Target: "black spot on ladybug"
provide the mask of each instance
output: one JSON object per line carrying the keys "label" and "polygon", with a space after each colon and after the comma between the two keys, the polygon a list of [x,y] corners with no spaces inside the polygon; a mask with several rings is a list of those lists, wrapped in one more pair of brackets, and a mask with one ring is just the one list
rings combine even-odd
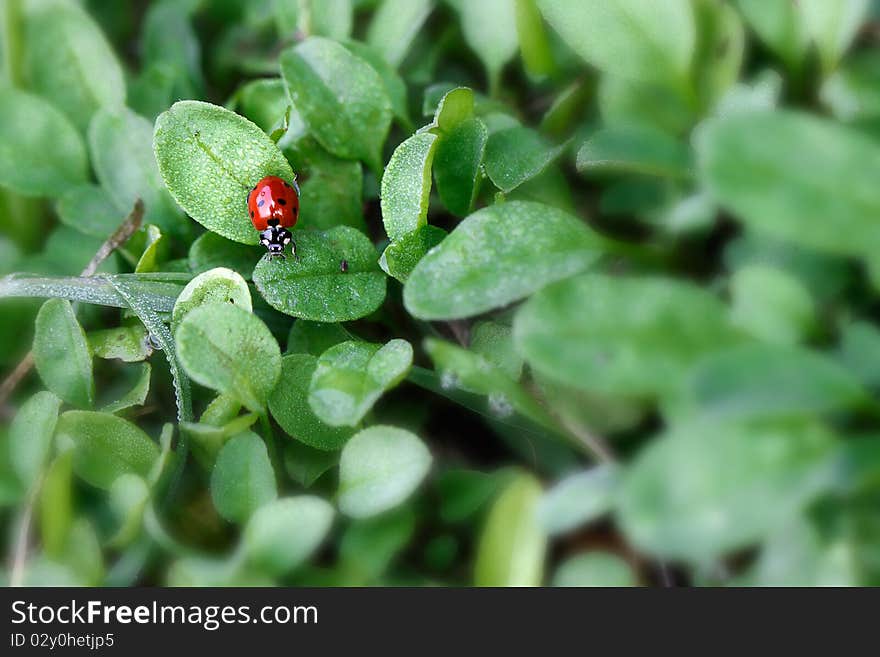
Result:
{"label": "black spot on ladybug", "polygon": [[345,274],[348,270],[348,264],[347,260],[343,259],[340,263],[340,271]]}
{"label": "black spot on ladybug", "polygon": [[290,189],[292,188],[290,184],[285,181],[283,184],[284,186]]}
{"label": "black spot on ladybug", "polygon": [[284,206],[287,203],[285,199],[284,198],[281,198],[277,199],[277,201],[280,205]]}
{"label": "black spot on ladybug", "polygon": [[263,207],[265,202],[263,199],[260,199],[257,204],[257,207]]}
{"label": "black spot on ladybug", "polygon": [[254,212],[252,209],[250,212],[250,217],[253,218],[255,213]]}
{"label": "black spot on ladybug", "polygon": [[293,210],[293,212],[294,216],[298,215],[298,207],[294,207]]}

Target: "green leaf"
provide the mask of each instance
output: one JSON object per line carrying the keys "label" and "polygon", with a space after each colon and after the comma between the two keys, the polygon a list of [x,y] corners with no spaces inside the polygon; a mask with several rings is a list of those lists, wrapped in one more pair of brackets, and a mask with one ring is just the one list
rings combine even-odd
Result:
{"label": "green leaf", "polygon": [[386,273],[402,282],[406,282],[409,275],[424,255],[434,247],[441,243],[448,233],[441,228],[426,224],[420,228],[403,236],[398,240],[388,245],[379,260],[379,265]]}
{"label": "green leaf", "polygon": [[113,233],[120,225],[131,206],[123,212],[119,211],[108,194],[103,188],[93,184],[85,184],[71,188],[60,197],[57,207],[57,213],[62,223],[87,235],[104,239]]}
{"label": "green leaf", "polygon": [[827,479],[822,473],[831,442],[828,433],[819,427],[801,424],[737,424],[700,423],[681,426],[648,444],[625,475],[616,503],[618,523],[633,546],[659,558],[677,559],[707,565],[727,553],[753,544],[776,529],[782,522],[792,517],[821,491]]}
{"label": "green leaf", "polygon": [[377,265],[377,257],[374,247],[363,234],[352,228],[342,226],[328,231],[303,231],[296,235],[298,260],[291,258],[281,261],[264,257],[255,268],[253,276],[257,289],[270,305],[283,313],[304,319],[323,322],[349,321],[369,315],[381,305],[385,297],[386,278]]}
{"label": "green leaf", "polygon": [[496,90],[499,83],[501,72],[505,64],[513,58],[518,49],[518,41],[514,0],[483,0],[479,2],[463,2],[460,6],[462,30],[465,40],[469,46],[478,56],[486,68],[489,80],[489,89]]}
{"label": "green leaf", "polygon": [[613,554],[597,551],[589,551],[568,558],[559,566],[553,576],[552,585],[558,587],[631,587],[636,585],[636,577],[630,565],[622,558]]}
{"label": "green leaf", "polygon": [[229,303],[212,303],[196,307],[188,312],[176,329],[175,336],[181,363],[189,376],[198,383],[236,398],[250,410],[260,413],[264,412],[266,402],[280,375],[281,365],[280,348],[266,325],[258,318],[246,310]]}
{"label": "green leaf", "polygon": [[61,299],[51,299],[43,304],[36,318],[33,348],[34,362],[36,369],[47,388],[69,404],[79,407],[90,407],[94,400],[94,386],[91,355],[86,337],[69,302]]}
{"label": "green leaf", "polygon": [[454,214],[464,216],[471,211],[477,194],[482,162],[488,138],[488,131],[483,120],[476,118],[471,118],[454,125],[438,142],[433,164],[433,170],[439,197],[448,210]]}
{"label": "green leaf", "polygon": [[412,364],[413,352],[411,345],[406,340],[394,339],[382,346],[358,341],[348,341],[332,347],[322,354],[318,360],[309,388],[308,402],[317,417],[332,426],[356,426],[384,393],[398,384],[403,380]]}
{"label": "green leaf", "polygon": [[485,148],[484,164],[486,173],[495,186],[507,194],[543,172],[547,167],[563,153],[565,146],[550,147],[536,131],[521,126],[516,126],[496,131],[489,135]]}
{"label": "green leaf", "polygon": [[27,13],[25,23],[25,66],[31,87],[58,107],[82,130],[86,128],[94,112],[102,107],[118,108],[125,104],[125,82],[122,69],[110,45],[99,27],[86,11],[72,3],[49,3],[42,6],[35,2],[36,8]]}
{"label": "green leaf", "polygon": [[0,153],[0,184],[24,195],[55,197],[87,181],[87,158],[85,146],[81,137],[67,118],[43,99],[8,87],[0,90],[0,144],[4,145]]}
{"label": "green leaf", "polygon": [[391,65],[398,66],[404,59],[415,37],[430,13],[434,4],[432,0],[383,0],[372,19],[367,34],[367,43],[380,52]]}
{"label": "green leaf", "polygon": [[283,52],[280,58],[281,70],[293,102],[312,134],[325,149],[341,158],[362,160],[375,170],[380,170],[381,149],[387,136],[391,118],[391,103],[381,78],[371,66],[339,44],[320,37],[313,37]]}
{"label": "green leaf", "polygon": [[74,486],[72,480],[73,452],[67,451],[58,455],[48,467],[40,489],[39,509],[40,535],[45,552],[52,557],[61,553],[67,541],[73,521],[72,495]]}
{"label": "green leaf", "polygon": [[552,380],[586,390],[638,398],[663,396],[674,392],[693,362],[702,355],[737,340],[737,336],[727,324],[725,308],[711,293],[684,282],[658,277],[616,277],[589,274],[573,278],[540,292],[520,308],[514,321],[514,338],[519,351],[536,371]]}
{"label": "green leaf", "polygon": [[143,201],[145,208],[144,223],[154,224],[170,234],[181,235],[186,225],[179,211],[167,191],[160,175],[152,145],[153,137],[153,127],[149,121],[127,109],[103,110],[97,112],[92,119],[88,134],[91,159],[99,181],[113,200],[121,214],[128,212],[139,197]]}
{"label": "green leaf", "polygon": [[227,239],[215,233],[206,232],[194,241],[189,250],[188,261],[190,269],[195,273],[200,273],[218,267],[224,267],[234,271],[247,273],[252,272],[264,249],[245,245]]}
{"label": "green leaf", "polygon": [[719,203],[740,218],[750,229],[812,248],[849,255],[867,255],[875,253],[880,245],[880,225],[876,220],[880,207],[880,190],[872,173],[880,164],[880,146],[859,133],[826,120],[788,111],[766,111],[734,114],[708,123],[698,136],[697,144],[702,180]]}
{"label": "green leaf", "polygon": [[556,66],[553,53],[536,0],[515,0],[515,15],[518,40],[525,69],[532,78],[542,78],[555,72]]}
{"label": "green leaf", "polygon": [[118,359],[124,362],[140,362],[149,357],[153,352],[153,348],[149,341],[149,334],[143,325],[137,324],[90,332],[87,336],[89,346],[93,355],[103,359]]}
{"label": "green leaf", "polygon": [[343,448],[340,461],[339,508],[346,515],[356,518],[371,517],[398,506],[410,497],[428,473],[432,460],[430,452],[417,436],[408,431],[384,425],[378,425],[359,431]]}
{"label": "green leaf", "polygon": [[244,432],[230,439],[220,451],[210,479],[211,496],[215,507],[221,516],[232,522],[244,522],[259,508],[272,501],[277,497],[277,492],[275,478],[265,445],[259,436],[251,432]]}
{"label": "green leaf", "polygon": [[780,269],[758,264],[746,266],[736,271],[731,278],[730,285],[732,301],[731,318],[733,323],[757,338],[775,344],[796,344],[809,335],[816,325],[816,309],[810,294],[797,278]]}
{"label": "green leaf", "polygon": [[601,464],[584,471],[570,475],[559,481],[542,496],[537,510],[539,522],[546,533],[551,536],[565,534],[581,527],[606,514],[611,508],[613,499],[620,476],[618,467],[610,464]]}
{"label": "green leaf", "polygon": [[116,517],[119,528],[111,540],[114,546],[125,546],[129,544],[135,539],[142,529],[144,514],[150,499],[150,490],[145,480],[140,476],[133,474],[124,474],[114,481],[110,489],[110,505]]}
{"label": "green leaf", "polygon": [[234,96],[234,109],[243,116],[255,123],[266,133],[271,135],[273,130],[283,123],[286,114],[290,106],[290,101],[283,81],[279,78],[253,80],[243,85],[237,90]]}
{"label": "green leaf", "polygon": [[312,409],[309,403],[309,387],[319,360],[311,354],[292,354],[283,358],[280,379],[269,399],[269,407],[274,418],[286,433],[302,443],[321,450],[335,450],[340,448],[352,434],[352,430],[330,426],[321,420]]}
{"label": "green leaf", "polygon": [[276,576],[282,575],[295,569],[309,559],[316,551],[326,536],[332,524],[334,513],[332,506],[321,498],[309,495],[278,499],[259,508],[250,519],[243,533],[243,552],[254,566]]}
{"label": "green leaf", "polygon": [[531,474],[521,473],[506,486],[494,503],[487,517],[479,539],[474,570],[474,585],[479,586],[540,586],[542,579],[546,546],[546,539],[537,521],[536,512],[541,493],[540,484]]}
{"label": "green leaf", "polygon": [[585,270],[598,258],[599,239],[576,218],[556,209],[533,202],[508,202],[479,210],[461,222],[449,236],[422,259],[408,278],[404,290],[404,304],[411,314],[422,319],[452,319],[471,316],[505,305],[529,295],[550,283]]}
{"label": "green leaf", "polygon": [[264,176],[275,175],[289,181],[294,179],[293,171],[279,149],[265,133],[248,120],[224,108],[198,101],[179,101],[157,118],[154,136],[154,147],[161,176],[176,202],[194,219],[210,230],[234,241],[257,245],[259,237],[247,217],[247,193]]}
{"label": "green leaf", "polygon": [[431,169],[437,138],[434,134],[426,132],[415,134],[400,144],[394,152],[385,170],[381,184],[381,205],[383,221],[386,232],[393,242],[425,225],[431,186]]}
{"label": "green leaf", "polygon": [[249,289],[247,283],[238,273],[229,269],[218,267],[202,273],[193,278],[182,290],[175,303],[172,313],[172,326],[177,327],[187,314],[197,307],[213,303],[229,303],[248,312],[252,312],[252,303]]}
{"label": "green leaf", "polygon": [[310,354],[316,357],[334,345],[353,339],[352,335],[340,323],[327,323],[313,322],[306,320],[298,320],[292,325],[287,342],[287,353],[291,354],[296,353]]}
{"label": "green leaf", "polygon": [[523,361],[521,356],[516,352],[512,337],[512,331],[510,327],[493,321],[482,321],[475,324],[471,329],[470,348],[475,354],[481,356],[512,380],[517,381],[521,376]]}
{"label": "green leaf", "polygon": [[[236,401],[237,410],[235,410],[236,415],[223,420],[207,417],[207,410],[198,423],[188,422],[181,423],[180,427],[182,432],[192,440],[192,451],[197,461],[208,471],[212,468],[219,452],[228,439],[248,430],[260,418],[255,412],[237,416],[240,406]],[[214,402],[227,398],[222,395]]]}
{"label": "green leaf", "polygon": [[[393,114],[403,128],[410,130],[412,126],[409,116],[407,88],[406,84],[393,65],[386,60],[381,51],[360,41],[352,40],[346,40],[343,45],[356,56],[367,62],[379,75],[382,80],[391,104]],[[406,5],[417,5],[420,0],[413,1],[407,0]]]}
{"label": "green leaf", "polygon": [[119,476],[130,472],[146,478],[159,454],[159,449],[146,433],[128,421],[110,414],[86,411],[69,411],[62,414],[58,422],[56,438],[61,445],[67,442],[73,443],[74,457],[73,464],[74,472],[89,484],[102,489],[109,489]]}
{"label": "green leaf", "polygon": [[352,521],[342,535],[339,542],[339,556],[348,577],[359,583],[363,577],[363,584],[370,584],[386,572],[394,560],[412,539],[416,525],[416,515],[410,506],[405,506],[377,516]]}
{"label": "green leaf", "polygon": [[750,343],[711,354],[697,364],[688,379],[684,394],[687,407],[712,419],[767,417],[801,417],[854,409],[868,402],[868,395],[855,376],[829,358],[805,349]]}
{"label": "green leaf", "polygon": [[804,23],[800,13],[799,4],[788,2],[767,2],[763,0],[736,0],[737,7],[750,27],[765,44],[778,55],[790,69],[797,70],[801,65],[801,61],[806,53],[808,42]]}
{"label": "green leaf", "polygon": [[152,369],[150,363],[141,363],[138,368],[140,372],[130,390],[114,401],[108,404],[101,409],[103,413],[116,413],[134,406],[142,406],[145,402],[150,390],[151,376]]}
{"label": "green leaf", "polygon": [[670,0],[660,3],[650,0],[538,0],[538,4],[545,18],[571,48],[589,63],[606,72],[628,78],[647,81],[679,82],[687,78],[696,46],[696,32],[692,6],[690,0]]}
{"label": "green leaf", "polygon": [[22,404],[11,423],[8,437],[11,465],[23,485],[28,486],[37,480],[41,473],[51,449],[52,440],[58,418],[61,402],[56,396],[49,392],[42,391],[35,394]]}
{"label": "green leaf", "polygon": [[351,33],[353,18],[353,11],[352,0],[300,0],[299,26],[305,35],[325,36],[338,41],[347,38]]}
{"label": "green leaf", "polygon": [[689,149],[685,145],[667,134],[656,129],[644,126],[634,127],[621,127],[605,128],[595,133],[579,150],[577,156],[577,169],[582,172],[603,172],[638,174],[676,179],[687,179],[692,175]]}

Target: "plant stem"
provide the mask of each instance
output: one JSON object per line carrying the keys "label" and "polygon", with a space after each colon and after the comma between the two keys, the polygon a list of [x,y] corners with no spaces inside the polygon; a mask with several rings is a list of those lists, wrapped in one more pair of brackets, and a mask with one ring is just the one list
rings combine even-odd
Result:
{"label": "plant stem", "polygon": [[3,32],[2,36],[3,46],[3,58],[5,66],[5,75],[11,86],[21,88],[23,79],[22,72],[22,5],[21,0],[5,0],[2,21]]}

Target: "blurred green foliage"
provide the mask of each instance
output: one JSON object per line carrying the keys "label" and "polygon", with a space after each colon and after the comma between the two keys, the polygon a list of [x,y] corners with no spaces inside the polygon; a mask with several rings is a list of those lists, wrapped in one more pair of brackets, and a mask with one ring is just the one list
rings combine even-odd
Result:
{"label": "blurred green foliage", "polygon": [[[0,361],[7,376],[0,409],[0,521],[9,549],[0,577],[5,584],[152,585],[880,585],[880,258],[880,4],[875,0],[139,0],[6,0],[2,6],[0,146]],[[302,214],[294,234],[298,258],[267,258],[245,212],[248,189],[270,173],[300,185]],[[144,223],[126,240],[110,239],[141,198]]]}

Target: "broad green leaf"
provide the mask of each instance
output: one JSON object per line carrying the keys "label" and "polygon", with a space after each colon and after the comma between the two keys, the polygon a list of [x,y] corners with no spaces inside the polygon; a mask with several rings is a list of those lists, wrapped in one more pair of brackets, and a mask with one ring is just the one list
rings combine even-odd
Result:
{"label": "broad green leaf", "polygon": [[520,308],[514,321],[514,338],[520,352],[534,369],[550,379],[585,390],[637,398],[653,398],[674,392],[694,361],[704,354],[733,342],[738,337],[727,324],[725,308],[711,293],[686,283],[659,277],[617,277],[589,274],[570,279],[540,292]]}
{"label": "broad green leaf", "polygon": [[239,272],[250,273],[261,256],[266,251],[261,247],[248,246],[227,239],[215,233],[206,232],[194,241],[190,248],[188,258],[190,269],[195,273],[200,273],[218,267],[224,267]]}
{"label": "broad green leaf", "polygon": [[517,33],[521,54],[526,71],[534,78],[542,78],[554,72],[556,67],[554,57],[541,14],[538,8],[536,0],[514,0]]}
{"label": "broad green leaf", "polygon": [[369,64],[351,53],[342,45],[320,37],[313,37],[283,52],[280,58],[281,70],[294,105],[318,142],[331,153],[347,159],[361,159],[376,171],[380,169],[381,149],[387,136],[391,118],[391,104],[381,78]]}
{"label": "broad green leaf", "polygon": [[27,12],[25,23],[25,66],[31,87],[63,111],[79,129],[84,130],[95,111],[103,107],[119,108],[125,103],[125,82],[122,68],[100,28],[87,12],[72,3],[50,3]]}
{"label": "broad green leaf", "polygon": [[40,535],[45,552],[51,556],[60,554],[68,538],[73,520],[72,496],[74,487],[72,477],[73,452],[69,450],[58,455],[47,468],[41,487],[39,501],[39,513]]}
{"label": "broad green leaf", "polygon": [[880,164],[880,146],[859,133],[826,120],[788,111],[738,113],[706,124],[697,141],[702,180],[719,203],[740,218],[750,229],[819,250],[852,255],[874,254],[880,244],[880,224],[876,219],[880,206],[880,190],[872,173]]}
{"label": "broad green leaf", "polygon": [[72,442],[74,457],[73,464],[74,472],[89,484],[102,489],[109,489],[119,476],[129,473],[147,477],[159,453],[159,449],[146,433],[128,421],[110,414],[85,411],[69,411],[62,414],[58,422],[56,438],[60,444]]}
{"label": "broad green leaf", "polygon": [[633,546],[659,558],[678,559],[697,564],[708,564],[727,553],[752,545],[767,535],[809,503],[824,486],[827,478],[823,473],[831,442],[829,434],[819,427],[801,424],[721,424],[715,422],[680,426],[648,444],[625,474],[616,503],[618,523]]}
{"label": "broad green leaf", "polygon": [[246,310],[229,303],[213,303],[196,307],[188,312],[176,329],[175,338],[181,363],[189,376],[198,383],[236,398],[250,410],[260,413],[264,411],[267,398],[274,388],[281,371],[281,357],[278,345],[266,325],[257,317]]}
{"label": "broad green leaf", "polygon": [[736,0],[736,4],[747,23],[762,41],[781,58],[790,69],[795,70],[801,66],[801,61],[806,53],[808,42],[805,26],[800,13],[799,3],[785,2],[768,2],[764,0]]}
{"label": "broad green leaf", "polygon": [[340,461],[339,508],[346,515],[356,518],[371,517],[398,506],[410,497],[428,473],[432,460],[430,452],[417,436],[408,431],[388,426],[378,425],[359,431],[343,448]]}
{"label": "broad green leaf", "polygon": [[542,579],[546,546],[546,538],[537,521],[537,507],[541,494],[541,486],[531,474],[522,473],[507,485],[495,501],[487,517],[479,539],[474,570],[474,584],[478,586],[540,586]]}
{"label": "broad green leaf", "polygon": [[278,383],[269,398],[269,407],[274,418],[286,433],[298,441],[315,448],[325,450],[335,450],[340,448],[354,432],[350,429],[330,426],[321,420],[312,409],[309,403],[309,387],[319,359],[309,354],[293,354],[283,357],[281,373]]}
{"label": "broad green leaf", "polygon": [[123,212],[119,211],[106,191],[102,187],[92,184],[85,184],[71,188],[60,197],[57,207],[57,212],[60,220],[66,225],[89,236],[104,239],[113,233],[120,225],[131,206]]}
{"label": "broad green leaf", "polygon": [[179,101],[157,118],[154,136],[154,147],[161,176],[176,202],[194,219],[210,230],[232,240],[248,244],[258,244],[259,238],[247,216],[247,193],[265,175],[275,175],[289,181],[294,178],[293,171],[279,149],[265,133],[248,120],[224,108],[198,101]]}
{"label": "broad green leaf", "polygon": [[143,200],[145,208],[144,223],[155,224],[169,234],[181,235],[186,225],[179,211],[167,191],[160,175],[152,147],[153,127],[149,121],[128,109],[102,109],[95,114],[89,127],[88,138],[92,163],[102,187],[107,191],[122,216],[130,210],[138,198]]}
{"label": "broad green leaf", "polygon": [[79,407],[90,407],[94,400],[94,386],[91,354],[86,337],[69,302],[61,299],[51,299],[43,304],[36,318],[33,348],[34,362],[36,369],[47,388],[69,404]]}
{"label": "broad green leaf", "polygon": [[439,197],[448,210],[454,214],[461,216],[467,215],[472,209],[478,189],[478,185],[488,134],[485,124],[480,118],[470,118],[458,123],[442,136],[437,146],[433,164],[433,171]]}
{"label": "broad green leaf", "polygon": [[690,0],[667,0],[663,2],[652,0],[538,0],[538,5],[546,19],[572,49],[589,63],[607,73],[644,81],[680,82],[687,78],[696,46],[696,32],[692,6]]}
{"label": "broad green leaf", "polygon": [[340,323],[324,323],[305,320],[297,320],[293,325],[288,336],[286,353],[291,354],[299,353],[312,355],[316,357],[334,345],[353,339],[352,335]]}
{"label": "broad green leaf", "polygon": [[388,274],[401,282],[406,282],[409,275],[424,255],[434,247],[441,243],[448,233],[441,228],[426,224],[420,228],[403,236],[398,240],[388,245],[380,257],[379,262],[380,267]]}
{"label": "broad green leaf", "polygon": [[308,402],[317,417],[332,426],[356,426],[384,393],[398,384],[403,380],[412,364],[413,352],[411,345],[406,340],[394,339],[384,345],[355,341],[348,341],[332,347],[320,356],[309,386]]}
{"label": "broad green leaf", "polygon": [[757,338],[774,344],[797,344],[812,332],[816,324],[816,308],[810,294],[798,279],[782,270],[764,265],[749,265],[736,271],[731,278],[730,287],[732,300],[731,319],[733,323]]}
{"label": "broad green leaf", "polygon": [[867,17],[870,9],[870,0],[839,0],[835,2],[828,2],[824,0],[804,0],[798,3],[797,8],[802,14],[805,28],[817,47],[824,72],[828,73],[832,71],[857,35],[859,29]]}
{"label": "broad green leaf", "polygon": [[294,569],[309,559],[319,547],[330,529],[334,514],[333,507],[323,499],[309,495],[278,499],[259,508],[249,520],[243,535],[243,550],[246,557],[254,566],[275,576],[282,575]]}
{"label": "broad green leaf", "polygon": [[338,464],[339,452],[326,451],[313,448],[297,441],[291,441],[284,447],[284,464],[287,474],[296,482],[306,488],[310,488],[326,472]]}
{"label": "broad green leaf", "polygon": [[222,267],[218,267],[202,273],[193,278],[182,290],[175,303],[172,313],[172,325],[176,328],[190,311],[200,306],[212,303],[229,303],[248,312],[252,312],[252,303],[249,289],[244,279],[235,271]]}
{"label": "broad green leaf", "polygon": [[349,227],[341,226],[327,231],[303,231],[296,235],[298,259],[288,258],[282,261],[265,257],[260,261],[254,271],[253,278],[257,288],[266,301],[278,311],[303,319],[324,322],[348,321],[364,317],[379,308],[385,297],[386,278],[377,265],[377,254],[372,244],[362,233]]}
{"label": "broad green leaf", "polygon": [[[349,39],[344,42],[345,47],[356,56],[367,62],[378,74],[382,80],[391,104],[392,113],[403,128],[410,130],[412,126],[409,116],[407,88],[406,84],[392,64],[388,62],[381,51],[360,41]],[[411,2],[407,0],[407,4],[418,4],[418,0]]]}
{"label": "broad green leaf", "polygon": [[169,81],[169,99],[200,97],[204,95],[204,83],[201,68],[201,48],[190,18],[194,3],[175,0],[162,0],[150,4],[144,16],[141,38],[142,63],[145,69],[168,71]]}
{"label": "broad green leaf", "polygon": [[619,468],[610,464],[601,464],[587,470],[567,476],[558,482],[541,497],[537,512],[540,525],[548,535],[558,535],[567,533],[591,522],[607,513],[611,508],[613,499],[620,476]]}
{"label": "broad green leaf", "polygon": [[153,352],[153,348],[149,340],[149,334],[143,325],[139,323],[130,325],[90,332],[87,336],[89,346],[93,355],[103,359],[118,359],[124,362],[140,362],[149,357]]}
{"label": "broad green leaf", "polygon": [[418,131],[432,130],[441,134],[446,134],[468,119],[473,117],[475,106],[475,95],[472,89],[465,87],[454,87],[443,94],[437,103],[436,108],[433,112],[433,121]]}
{"label": "broad green leaf", "polygon": [[426,220],[431,186],[431,168],[438,136],[428,132],[416,134],[401,143],[394,152],[385,170],[381,184],[381,207],[384,226],[389,238],[394,241],[418,229],[426,224]]}
{"label": "broad green leaf", "polygon": [[522,370],[523,361],[521,356],[516,352],[512,337],[512,330],[509,326],[493,321],[480,321],[471,328],[470,347],[475,354],[480,355],[514,381],[519,380]]}
{"label": "broad green leaf", "polygon": [[251,81],[240,87],[234,95],[234,109],[239,113],[257,125],[265,132],[271,135],[273,130],[283,123],[286,114],[291,104],[283,81],[279,78],[266,78]]}
{"label": "broad green leaf", "polygon": [[383,0],[372,19],[367,34],[367,42],[381,53],[390,64],[397,67],[406,55],[413,40],[433,8],[433,0]]}
{"label": "broad green leaf", "polygon": [[665,133],[653,128],[641,126],[637,127],[615,127],[602,129],[591,136],[589,140],[579,149],[577,156],[577,169],[582,172],[603,172],[638,174],[676,179],[688,179],[691,175],[691,158],[687,146]]}
{"label": "broad green leaf", "polygon": [[347,38],[351,32],[353,20],[353,11],[352,0],[300,0],[299,25],[303,33],[308,36],[319,36],[328,37],[337,41]]}
{"label": "broad green leaf", "polygon": [[219,514],[229,521],[241,523],[247,520],[257,509],[274,500],[277,496],[276,481],[265,445],[259,436],[251,432],[244,432],[230,439],[221,449],[211,475],[210,486],[213,503]]}
{"label": "broad green leaf", "polygon": [[133,386],[121,396],[105,406],[101,410],[105,413],[116,413],[134,406],[142,406],[145,402],[150,390],[151,377],[152,369],[150,363],[141,363],[137,369],[139,372]]}
{"label": "broad green leaf", "polygon": [[614,554],[597,551],[591,551],[576,555],[565,560],[557,569],[553,576],[552,585],[558,587],[631,587],[636,585],[636,577],[630,565],[622,558]]}
{"label": "broad green leaf", "polygon": [[407,280],[404,290],[404,304],[411,314],[421,319],[452,319],[476,315],[526,297],[550,283],[583,271],[599,257],[599,239],[578,219],[559,210],[533,202],[507,202],[479,210],[461,222],[445,240],[422,258]]}
{"label": "broad green leaf", "polygon": [[802,348],[773,346],[756,343],[749,343],[712,354],[696,364],[685,386],[685,403],[693,411],[713,419],[765,417],[799,417],[854,409],[867,403],[868,396],[856,377],[829,358]]}
{"label": "broad green leaf", "polygon": [[58,418],[61,401],[50,392],[42,391],[37,393],[24,402],[11,422],[8,439],[11,463],[20,480],[26,487],[37,481],[51,450],[52,440]]}
{"label": "broad green leaf", "polygon": [[555,160],[563,153],[564,146],[550,147],[536,131],[520,126],[515,126],[495,132],[489,135],[485,148],[484,166],[489,179],[503,192],[508,193],[542,173]]}
{"label": "broad green leaf", "polygon": [[500,75],[505,64],[513,58],[518,49],[518,41],[515,10],[515,0],[483,0],[479,2],[463,2],[459,8],[463,34],[466,42],[482,61],[487,71],[490,89],[496,90],[500,81]]}
{"label": "broad green leaf", "polygon": [[0,184],[24,195],[56,197],[71,189],[87,182],[87,157],[84,142],[67,118],[42,98],[5,87],[0,92]]}

